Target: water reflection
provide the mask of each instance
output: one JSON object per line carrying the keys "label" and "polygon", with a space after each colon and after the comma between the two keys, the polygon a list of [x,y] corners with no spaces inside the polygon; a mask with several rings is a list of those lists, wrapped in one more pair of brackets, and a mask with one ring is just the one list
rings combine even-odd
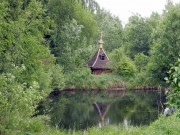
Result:
{"label": "water reflection", "polygon": [[104,102],[106,103],[100,102],[95,102],[94,105],[98,112],[100,117],[100,121],[99,126],[101,127],[105,125],[106,123],[106,125],[109,124],[109,117],[106,122],[105,124],[105,122],[104,118],[105,120],[105,116],[109,109],[111,104],[111,102],[106,102],[108,103]]}
{"label": "water reflection", "polygon": [[50,116],[51,125],[62,128],[67,129],[71,128],[72,129],[86,129],[86,128],[99,125],[100,127],[109,124],[115,125],[124,124],[127,128],[129,124],[137,126],[142,125],[147,125],[149,124],[158,118],[158,114],[161,110],[160,103],[162,100],[159,93],[134,93],[130,92],[123,94],[125,95],[115,93],[97,92],[96,93],[92,92],[84,93],[86,92],[69,93],[65,92],[58,95],[59,96],[54,96],[50,98],[43,104],[44,108],[43,111]]}

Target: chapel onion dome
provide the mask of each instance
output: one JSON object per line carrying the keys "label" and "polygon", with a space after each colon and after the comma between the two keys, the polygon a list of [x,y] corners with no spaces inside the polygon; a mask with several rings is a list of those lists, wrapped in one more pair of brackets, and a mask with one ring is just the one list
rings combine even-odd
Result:
{"label": "chapel onion dome", "polygon": [[102,39],[102,32],[101,34],[99,42],[98,40],[99,48],[103,48],[103,43],[104,43]]}

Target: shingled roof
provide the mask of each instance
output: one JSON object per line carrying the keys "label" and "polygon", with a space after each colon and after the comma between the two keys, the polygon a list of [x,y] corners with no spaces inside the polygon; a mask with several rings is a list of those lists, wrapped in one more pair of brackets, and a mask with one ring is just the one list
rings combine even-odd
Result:
{"label": "shingled roof", "polygon": [[109,59],[104,50],[102,49],[104,48],[99,48],[96,52],[92,58],[88,63],[88,66],[92,68],[93,69],[102,69],[107,68],[107,63],[109,60]]}
{"label": "shingled roof", "polygon": [[109,59],[103,48],[103,46],[102,35],[101,38],[98,43],[99,43],[99,48],[98,49],[92,58],[88,63],[88,66],[92,68],[90,69],[109,69],[107,68],[107,64],[109,60]]}

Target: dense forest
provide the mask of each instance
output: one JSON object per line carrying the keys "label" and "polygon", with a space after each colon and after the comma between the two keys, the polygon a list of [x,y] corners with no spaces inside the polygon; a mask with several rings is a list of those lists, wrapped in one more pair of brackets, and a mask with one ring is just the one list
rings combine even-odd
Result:
{"label": "dense forest", "polygon": [[[142,86],[167,86],[166,81],[171,82],[172,87],[178,89],[175,93],[179,90],[180,84],[180,67],[178,64],[178,58],[180,54],[180,3],[174,4],[169,0],[166,5],[162,14],[153,12],[150,17],[144,18],[137,13],[130,17],[127,24],[123,26],[120,19],[104,9],[101,9],[99,4],[94,0],[1,0],[0,5],[0,109],[0,134],[10,131],[23,130],[28,131],[38,120],[31,122],[31,117],[40,100],[44,98],[52,91],[57,89],[60,90],[71,87],[82,88],[80,87],[88,88],[97,87],[104,88],[107,80],[104,78],[110,78],[114,77],[129,83],[129,87]],[[92,57],[96,50],[100,32],[102,32],[105,49],[110,58],[110,65],[113,70],[112,75],[96,76],[92,75],[90,69],[86,67],[88,60]],[[171,103],[175,103],[173,99]]]}

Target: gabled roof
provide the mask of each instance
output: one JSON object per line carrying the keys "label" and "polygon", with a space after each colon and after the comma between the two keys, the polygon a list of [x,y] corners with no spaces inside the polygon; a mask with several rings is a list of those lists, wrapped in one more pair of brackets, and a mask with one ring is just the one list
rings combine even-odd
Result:
{"label": "gabled roof", "polygon": [[103,43],[104,43],[102,39],[102,32],[101,34],[99,42],[98,40],[99,48],[96,52],[92,58],[88,63],[88,66],[92,69],[109,69],[107,66],[107,64],[109,60],[109,59],[103,48]]}
{"label": "gabled roof", "polygon": [[[99,48],[96,52],[92,58],[88,63],[88,66],[92,68],[93,69],[107,69],[107,64],[109,60],[108,56],[107,55],[103,49],[104,48]],[[102,58],[103,56],[103,60]]]}

